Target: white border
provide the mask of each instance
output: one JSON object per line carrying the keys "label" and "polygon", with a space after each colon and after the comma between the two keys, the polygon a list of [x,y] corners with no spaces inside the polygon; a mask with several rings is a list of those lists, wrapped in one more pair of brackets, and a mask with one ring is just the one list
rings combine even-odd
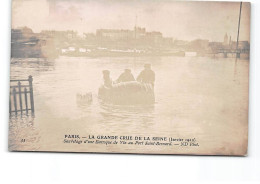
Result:
{"label": "white border", "polygon": [[29,153],[12,153],[7,151],[8,123],[8,107],[9,73],[10,43],[10,30],[11,4],[10,0],[0,0],[0,21],[1,25],[0,34],[0,83],[1,87],[0,94],[0,183],[20,183],[18,184],[42,183],[46,184],[53,183],[71,183],[75,184],[80,183],[115,183],[125,184],[148,183],[198,183],[220,183],[259,183],[260,179],[260,85],[260,71],[260,55],[260,0],[250,0],[251,4],[251,50],[250,73],[250,98],[249,129],[249,148],[248,157],[227,157],[205,156],[159,156],[137,155],[123,155],[95,154]]}

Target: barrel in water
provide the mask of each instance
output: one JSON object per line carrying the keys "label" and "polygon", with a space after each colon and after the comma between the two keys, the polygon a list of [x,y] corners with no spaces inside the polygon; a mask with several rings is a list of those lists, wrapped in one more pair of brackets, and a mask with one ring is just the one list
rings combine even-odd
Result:
{"label": "barrel in water", "polygon": [[110,88],[104,87],[106,86],[101,86],[99,89],[99,98],[105,102],[114,104],[119,105],[125,105],[146,104],[152,104],[155,102],[154,91],[153,85],[148,83],[142,83],[134,81],[132,82],[124,82],[116,84],[115,84]]}

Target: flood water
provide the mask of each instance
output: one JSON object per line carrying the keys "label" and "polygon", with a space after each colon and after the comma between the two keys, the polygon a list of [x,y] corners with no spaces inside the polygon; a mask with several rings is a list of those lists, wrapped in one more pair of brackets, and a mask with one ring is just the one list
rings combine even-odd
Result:
{"label": "flood water", "polygon": [[[199,152],[211,154],[224,151],[231,153],[236,153],[240,147],[244,145],[247,138],[248,84],[248,74],[249,60],[238,60],[235,64],[235,58],[183,57],[132,57],[88,58],[61,57],[53,61],[33,61],[12,59],[11,66],[11,79],[26,79],[29,75],[33,76],[34,97],[35,105],[35,117],[13,117],[10,121],[10,149],[19,150],[70,151],[80,151],[145,152],[171,152],[180,153]],[[126,67],[130,69],[135,77],[140,73],[145,63],[151,63],[156,76],[155,89],[155,104],[150,106],[116,106],[102,103],[97,97],[98,89],[102,83],[102,70],[110,70],[112,79],[116,80]],[[111,146],[102,146],[94,145],[90,147],[79,145],[63,145],[64,134],[79,134],[84,137],[90,134],[98,135],[169,136],[177,138],[196,138],[200,144],[199,148],[176,149],[160,147],[149,150],[143,147]],[[85,103],[77,100],[77,94],[83,95],[87,93],[92,93],[93,97],[92,103]],[[19,141],[21,137],[26,137],[29,141],[23,144]],[[234,139],[234,135],[242,135],[238,138]]]}

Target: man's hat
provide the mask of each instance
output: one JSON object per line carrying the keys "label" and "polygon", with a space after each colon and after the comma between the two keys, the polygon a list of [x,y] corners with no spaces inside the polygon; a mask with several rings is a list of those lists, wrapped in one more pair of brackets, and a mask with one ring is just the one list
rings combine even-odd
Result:
{"label": "man's hat", "polygon": [[109,70],[104,70],[102,71],[104,75],[107,74],[107,75],[111,73],[110,72]]}
{"label": "man's hat", "polygon": [[125,69],[125,72],[131,72],[131,70],[129,69]]}

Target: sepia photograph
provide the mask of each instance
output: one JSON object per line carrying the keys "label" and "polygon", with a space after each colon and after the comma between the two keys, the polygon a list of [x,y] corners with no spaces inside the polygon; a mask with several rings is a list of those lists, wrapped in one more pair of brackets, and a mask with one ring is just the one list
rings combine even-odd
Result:
{"label": "sepia photograph", "polygon": [[157,154],[212,155],[247,156],[248,144],[249,75],[250,55],[250,20],[251,6],[249,2],[235,2],[148,0],[12,0],[10,78],[9,111],[9,136],[8,145],[9,151],[66,152]]}

